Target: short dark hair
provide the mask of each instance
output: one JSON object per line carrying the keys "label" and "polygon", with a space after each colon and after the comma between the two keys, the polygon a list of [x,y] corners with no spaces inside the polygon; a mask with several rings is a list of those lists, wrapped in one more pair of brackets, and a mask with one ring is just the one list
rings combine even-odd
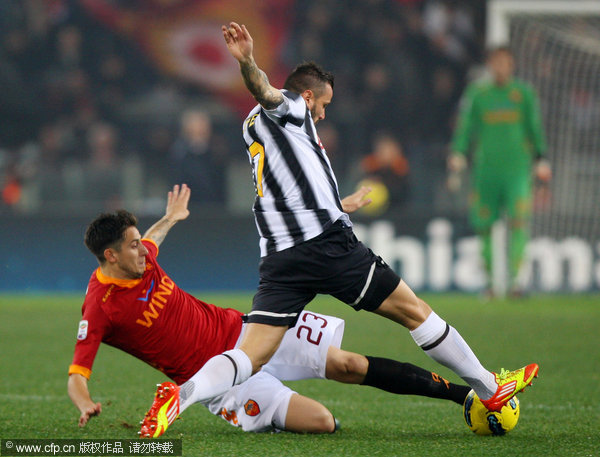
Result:
{"label": "short dark hair", "polygon": [[305,90],[309,89],[320,95],[326,84],[329,84],[333,90],[334,84],[334,75],[331,73],[326,71],[314,62],[305,62],[298,65],[287,78],[284,84],[283,88],[299,94],[303,93]]}
{"label": "short dark hair", "polygon": [[103,264],[106,260],[104,253],[105,249],[112,247],[118,250],[120,244],[125,238],[125,232],[129,227],[137,225],[137,218],[132,214],[125,210],[119,210],[114,213],[105,213],[101,214],[91,222],[86,231],[84,241],[86,246],[98,259]]}

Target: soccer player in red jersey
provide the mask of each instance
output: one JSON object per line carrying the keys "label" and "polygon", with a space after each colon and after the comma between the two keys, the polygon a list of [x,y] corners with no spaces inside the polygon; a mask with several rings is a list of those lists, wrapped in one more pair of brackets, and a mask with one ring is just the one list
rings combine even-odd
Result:
{"label": "soccer player in red jersey", "polygon": [[[92,400],[87,385],[94,359],[101,342],[123,350],[163,372],[177,384],[163,383],[157,392],[158,409],[146,416],[142,430],[142,436],[160,436],[182,411],[198,400],[192,396],[194,376],[212,356],[234,349],[239,342],[244,329],[244,315],[236,310],[222,308],[205,303],[180,289],[157,263],[158,247],[174,224],[188,217],[189,188],[184,184],[169,192],[165,216],[148,229],[142,238],[137,228],[135,216],[122,210],[114,214],[102,214],[91,223],[85,235],[85,244],[99,260],[100,265],[92,274],[82,309],[83,316],[79,324],[74,357],[69,370],[68,393],[80,412],[79,425],[84,426],[91,417],[101,413],[101,404]],[[437,375],[413,365],[375,357],[367,357],[340,349],[344,323],[341,319],[305,311],[298,320],[298,324],[289,330],[276,354],[261,372],[222,395],[202,402],[211,412],[248,431],[261,431],[275,428],[303,432],[331,432],[335,430],[335,419],[325,407],[316,401],[293,392],[279,381],[310,378],[326,378],[348,383],[368,385],[399,394],[414,394],[449,399],[461,404],[469,391],[469,387],[452,384]],[[366,189],[356,196],[362,200]],[[162,414],[157,410],[165,407]]]}

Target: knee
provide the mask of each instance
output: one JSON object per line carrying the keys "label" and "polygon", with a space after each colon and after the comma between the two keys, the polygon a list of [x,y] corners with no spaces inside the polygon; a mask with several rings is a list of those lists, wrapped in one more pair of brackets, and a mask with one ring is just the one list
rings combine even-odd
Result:
{"label": "knee", "polygon": [[338,370],[341,374],[349,377],[353,377],[356,375],[364,375],[368,367],[368,363],[367,359],[363,356],[355,353],[343,352],[342,357],[340,358]]}
{"label": "knee", "polygon": [[340,382],[355,384],[359,384],[363,381],[368,369],[368,361],[365,356],[358,354],[345,351],[333,347],[329,349],[326,370],[326,378]]}
{"label": "knee", "polygon": [[270,359],[270,356],[269,358],[265,357],[261,358],[251,358],[252,366],[252,374],[255,374],[259,372],[262,368]]}
{"label": "knee", "polygon": [[335,420],[329,410],[323,405],[315,400],[297,394],[293,394],[288,405],[285,422],[285,429],[292,432],[301,433],[312,433],[316,434],[323,433],[332,433],[335,429]]}
{"label": "knee", "polygon": [[526,219],[520,218],[515,218],[517,219],[513,219],[510,221],[510,225],[511,229],[515,230],[524,229],[527,227],[528,223]]}
{"label": "knee", "polygon": [[313,428],[309,433],[333,433],[335,430],[335,420],[332,414],[327,408],[323,407],[313,418]]}
{"label": "knee", "polygon": [[412,290],[402,282],[400,286],[389,296],[375,312],[400,324],[411,330],[417,327],[426,320],[431,311],[431,307],[427,303],[416,296]]}

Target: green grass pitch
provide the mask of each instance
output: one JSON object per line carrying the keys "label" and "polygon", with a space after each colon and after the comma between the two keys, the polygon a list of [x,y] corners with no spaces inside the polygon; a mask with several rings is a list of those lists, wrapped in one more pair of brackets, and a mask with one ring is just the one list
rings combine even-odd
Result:
{"label": "green grass pitch", "polygon": [[[478,437],[468,430],[461,416],[461,408],[453,403],[424,398],[396,396],[367,387],[342,385],[330,381],[314,380],[289,383],[293,388],[324,403],[342,422],[342,431],[326,436],[297,435],[289,433],[249,434],[231,426],[199,406],[188,409],[163,437],[182,438],[184,456],[250,455],[271,456],[519,456],[600,456],[600,296],[543,296],[515,301],[481,302],[474,296],[448,294],[424,296],[440,314],[459,330],[488,368],[498,370],[502,367],[513,369],[533,361],[540,364],[540,377],[520,396],[521,416],[518,426],[504,437]],[[82,429],[77,428],[78,414],[66,393],[67,368],[71,361],[82,295],[0,295],[0,438],[136,438],[139,421],[151,403],[156,383],[164,380],[163,375],[120,351],[101,345],[90,384],[93,399],[103,403],[103,413]],[[327,297],[322,297],[309,304],[309,309],[342,317],[347,321],[343,348],[370,355],[384,356],[421,365],[455,382],[460,380],[448,370],[432,361],[415,346],[407,331],[377,316],[362,312],[357,313]],[[207,302],[248,310],[251,294],[197,294]]]}

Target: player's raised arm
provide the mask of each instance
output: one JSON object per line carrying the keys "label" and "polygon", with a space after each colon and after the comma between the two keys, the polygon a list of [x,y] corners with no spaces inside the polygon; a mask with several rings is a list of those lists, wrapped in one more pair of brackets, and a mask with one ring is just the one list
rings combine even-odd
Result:
{"label": "player's raised arm", "polygon": [[172,191],[169,191],[165,216],[164,216],[147,230],[143,237],[144,238],[153,240],[159,247],[168,232],[178,221],[186,219],[189,215],[188,205],[191,192],[190,188],[185,184],[180,185],[175,185]]}
{"label": "player's raised arm", "polygon": [[248,89],[261,106],[266,109],[273,109],[280,105],[283,101],[283,95],[281,91],[271,86],[266,74],[260,69],[257,66],[253,56],[253,39],[244,25],[239,25],[232,21],[228,26],[222,26],[223,35],[228,48],[233,57],[239,62],[241,73],[245,84]]}

